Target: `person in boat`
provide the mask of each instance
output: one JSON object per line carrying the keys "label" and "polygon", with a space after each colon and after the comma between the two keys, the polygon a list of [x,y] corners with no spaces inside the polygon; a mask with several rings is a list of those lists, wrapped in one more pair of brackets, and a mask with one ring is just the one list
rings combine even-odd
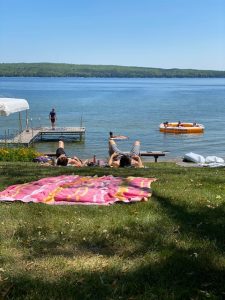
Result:
{"label": "person in boat", "polygon": [[88,160],[84,161],[84,162],[80,159],[78,157],[74,156],[71,158],[69,158],[66,154],[65,150],[64,149],[64,143],[63,141],[59,141],[59,143],[58,147],[56,151],[56,165],[59,166],[64,166],[71,165],[77,167],[82,167],[87,165]]}
{"label": "person in boat", "polygon": [[178,121],[177,127],[181,127],[182,126],[181,121]]}
{"label": "person in boat", "polygon": [[54,130],[55,128],[56,117],[56,113],[54,108],[53,107],[49,114],[49,118],[51,122],[52,129]]}
{"label": "person in boat", "polygon": [[110,156],[108,163],[109,166],[118,168],[119,167],[133,167],[140,168],[144,167],[144,166],[140,157],[140,141],[135,141],[135,142],[129,154],[127,154],[121,151],[117,146],[115,141],[113,140],[109,140],[109,152],[112,153]]}
{"label": "person in boat", "polygon": [[168,121],[167,121],[163,123],[165,128],[168,127]]}

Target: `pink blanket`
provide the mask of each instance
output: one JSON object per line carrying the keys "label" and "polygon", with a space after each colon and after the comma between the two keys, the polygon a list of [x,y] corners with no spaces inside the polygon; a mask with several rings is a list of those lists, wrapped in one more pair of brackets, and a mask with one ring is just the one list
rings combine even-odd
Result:
{"label": "pink blanket", "polygon": [[0,193],[0,201],[12,201],[19,200],[23,202],[29,202],[42,203],[56,205],[66,204],[107,205],[112,204],[119,201],[123,202],[146,201],[151,195],[150,184],[156,180],[155,178],[129,177],[125,178],[109,176],[97,177],[70,175],[61,175],[63,176],[45,178],[29,183],[14,185],[9,187]]}

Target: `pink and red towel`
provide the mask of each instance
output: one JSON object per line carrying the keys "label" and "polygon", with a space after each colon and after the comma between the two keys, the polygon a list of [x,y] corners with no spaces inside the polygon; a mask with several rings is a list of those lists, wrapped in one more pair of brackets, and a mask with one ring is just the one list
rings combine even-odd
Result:
{"label": "pink and red towel", "polygon": [[40,179],[40,180],[28,183],[10,186],[5,190],[0,193],[0,201],[14,201],[19,200],[23,202],[29,202],[42,203],[54,205],[76,204],[95,205],[108,205],[117,202],[127,202],[146,201],[151,195],[151,183],[157,179],[155,178],[129,177],[125,178],[110,176],[96,177],[72,175],[61,175],[63,176],[52,177]]}

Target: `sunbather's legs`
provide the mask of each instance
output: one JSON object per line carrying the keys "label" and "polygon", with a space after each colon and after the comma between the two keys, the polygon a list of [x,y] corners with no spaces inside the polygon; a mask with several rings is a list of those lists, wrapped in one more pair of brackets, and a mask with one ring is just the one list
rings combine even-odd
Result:
{"label": "sunbather's legs", "polygon": [[132,148],[130,152],[131,155],[138,155],[139,157],[140,153],[140,141],[135,141]]}
{"label": "sunbather's legs", "polygon": [[[124,152],[120,150],[117,146],[115,141],[110,139],[109,142],[109,153],[110,157],[114,152],[121,154],[124,154]],[[140,141],[135,141],[132,148],[130,152],[131,155],[138,155],[139,157],[140,153]]]}
{"label": "sunbather's legs", "polygon": [[56,158],[57,158],[63,154],[66,155],[66,154],[63,148],[57,148],[56,153]]}
{"label": "sunbather's legs", "polygon": [[56,157],[57,159],[60,155],[65,154],[66,156],[66,154],[64,150],[64,142],[63,141],[59,141],[59,143],[58,147],[56,151]]}
{"label": "sunbather's legs", "polygon": [[115,142],[115,141],[110,139],[109,142],[109,153],[110,157],[114,152],[121,154],[123,154],[123,153],[117,146]]}
{"label": "sunbather's legs", "polygon": [[58,144],[58,148],[64,148],[64,142],[60,140]]}

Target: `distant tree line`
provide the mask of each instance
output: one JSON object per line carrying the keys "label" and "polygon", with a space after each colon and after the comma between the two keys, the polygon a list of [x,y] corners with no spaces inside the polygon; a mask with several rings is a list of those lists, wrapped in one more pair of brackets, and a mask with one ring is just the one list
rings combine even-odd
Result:
{"label": "distant tree line", "polygon": [[206,70],[184,69],[176,69],[178,68],[170,69],[153,68],[137,67],[119,66],[111,65],[82,65],[74,64],[52,63],[0,63],[0,77],[69,77],[83,77],[122,78],[180,78],[187,77],[192,78],[196,77],[203,78],[225,78],[225,71]]}

